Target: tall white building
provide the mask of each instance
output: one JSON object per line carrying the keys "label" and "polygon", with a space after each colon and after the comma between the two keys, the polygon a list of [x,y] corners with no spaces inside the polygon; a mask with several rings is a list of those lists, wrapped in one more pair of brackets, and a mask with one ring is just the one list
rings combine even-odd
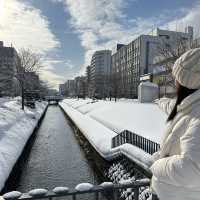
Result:
{"label": "tall white building", "polygon": [[108,96],[109,90],[109,83],[111,68],[111,51],[109,50],[100,50],[102,51],[97,51],[93,54],[90,67],[90,78],[91,90],[93,95],[91,96],[95,96],[99,98],[104,98],[102,97]]}

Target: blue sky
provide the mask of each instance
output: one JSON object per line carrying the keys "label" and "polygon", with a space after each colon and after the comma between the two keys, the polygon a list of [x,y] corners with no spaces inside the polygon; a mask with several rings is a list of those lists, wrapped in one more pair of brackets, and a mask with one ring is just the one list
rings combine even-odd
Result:
{"label": "blue sky", "polygon": [[90,63],[90,59],[95,50],[104,49],[113,49],[117,43],[128,43],[140,34],[146,34],[158,26],[167,29],[183,31],[186,25],[193,25],[198,36],[200,28],[200,0],[104,0],[0,0],[0,38],[7,46],[12,43],[18,50],[23,47],[32,49],[41,54],[43,58],[44,68],[40,73],[42,78],[47,81],[52,87],[56,88],[59,83],[63,83],[66,79],[71,79],[78,75],[83,74],[86,66]]}

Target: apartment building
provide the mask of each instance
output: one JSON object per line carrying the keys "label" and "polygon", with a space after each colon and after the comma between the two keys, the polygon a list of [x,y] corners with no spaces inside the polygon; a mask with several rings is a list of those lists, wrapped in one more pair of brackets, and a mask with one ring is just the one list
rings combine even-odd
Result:
{"label": "apartment building", "polygon": [[74,81],[75,81],[74,83],[75,89],[74,87],[75,93],[76,96],[81,98],[85,98],[87,93],[86,82],[86,77],[84,76],[79,76],[75,78]]}
{"label": "apartment building", "polygon": [[116,81],[119,85],[112,87],[112,92],[115,96],[117,94],[118,97],[136,98],[138,94],[138,86],[140,82],[140,76],[143,76],[145,74],[152,73],[153,71],[155,57],[158,57],[160,53],[160,48],[170,47],[172,48],[176,48],[177,44],[180,40],[185,41],[185,44],[188,45],[190,44],[193,38],[193,27],[187,27],[185,32],[167,31],[169,30],[155,29],[151,34],[145,35],[141,35],[127,45],[121,45],[117,50],[117,52],[112,55],[112,65],[111,78],[112,76],[115,83]]}
{"label": "apartment building", "polygon": [[86,67],[86,72],[85,77],[86,75],[86,81],[87,95],[88,97],[92,97],[93,93],[92,90],[93,92],[91,81],[91,66],[90,65]]}
{"label": "apartment building", "polygon": [[90,75],[91,79],[90,84],[90,88],[91,96],[99,98],[101,98],[105,97],[109,95],[109,84],[111,68],[111,51],[109,50],[103,50],[99,51],[96,51],[93,55],[91,60],[90,71]]}
{"label": "apartment building", "polygon": [[75,96],[75,80],[67,80],[64,84],[60,84],[59,87],[59,94],[64,96],[68,96],[72,97]]}

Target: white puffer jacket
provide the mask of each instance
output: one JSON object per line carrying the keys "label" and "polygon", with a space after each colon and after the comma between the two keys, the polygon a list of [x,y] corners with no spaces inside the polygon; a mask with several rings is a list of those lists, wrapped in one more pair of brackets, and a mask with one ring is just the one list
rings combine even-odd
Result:
{"label": "white puffer jacket", "polygon": [[[167,129],[162,141],[161,146],[161,150],[154,156],[156,160],[152,166],[151,165],[151,170],[153,174],[152,183],[152,188],[157,194],[161,200],[170,200],[174,199],[179,200],[200,200],[200,90],[198,90],[183,100],[183,102],[177,107],[177,114],[173,120],[167,124]],[[165,106],[169,107],[170,104],[166,102]]]}

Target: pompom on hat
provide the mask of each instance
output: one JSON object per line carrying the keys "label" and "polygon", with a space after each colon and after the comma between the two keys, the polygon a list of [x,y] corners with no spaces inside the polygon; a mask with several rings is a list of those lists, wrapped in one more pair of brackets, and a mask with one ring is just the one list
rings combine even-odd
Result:
{"label": "pompom on hat", "polygon": [[192,49],[183,54],[180,58],[177,59],[173,67],[172,72],[173,75],[178,82],[183,86],[190,89],[200,89],[200,48],[194,48],[196,49]]}

